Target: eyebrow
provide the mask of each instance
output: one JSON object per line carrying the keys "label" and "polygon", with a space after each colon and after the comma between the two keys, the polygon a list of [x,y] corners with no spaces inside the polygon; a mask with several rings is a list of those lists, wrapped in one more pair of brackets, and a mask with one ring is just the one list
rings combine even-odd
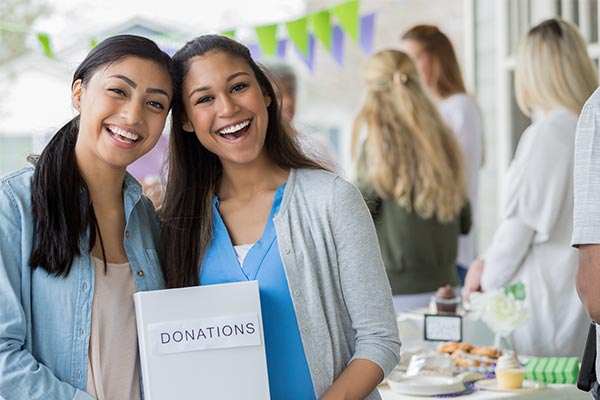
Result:
{"label": "eyebrow", "polygon": [[110,78],[116,78],[120,79],[124,81],[130,86],[135,89],[138,85],[132,80],[126,76],[119,74],[115,74],[117,75],[110,76]]}
{"label": "eyebrow", "polygon": [[[138,85],[132,80],[126,76],[119,74],[115,74],[117,75],[110,76],[110,78],[117,78],[122,80],[128,84],[130,86],[135,89]],[[148,88],[145,93],[152,93],[161,94],[165,95],[167,98],[171,98],[170,97],[164,90],[156,88]]]}
{"label": "eyebrow", "polygon": [[[242,71],[233,74],[228,77],[226,81],[228,82],[238,77],[238,76],[245,75],[249,76],[250,74],[246,72]],[[203,87],[199,87],[192,90],[189,95],[188,98],[195,94],[195,93],[208,90],[211,87],[207,86],[201,86]]]}

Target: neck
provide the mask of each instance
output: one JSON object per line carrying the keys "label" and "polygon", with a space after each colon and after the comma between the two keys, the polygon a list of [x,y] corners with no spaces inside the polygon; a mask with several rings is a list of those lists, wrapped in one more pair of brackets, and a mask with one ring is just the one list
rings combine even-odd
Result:
{"label": "neck", "polygon": [[223,165],[223,176],[218,191],[219,198],[223,200],[230,197],[252,197],[255,193],[266,190],[273,191],[283,184],[287,179],[289,174],[289,169],[285,169],[277,166],[267,155],[258,159],[251,165],[243,165],[237,164],[233,165],[225,163]]}
{"label": "neck", "polygon": [[114,168],[104,165],[96,165],[100,163],[94,163],[86,162],[77,157],[77,152],[76,150],[77,165],[82,176],[89,190],[90,196],[95,208],[111,208],[123,203],[123,185],[125,174],[125,169]]}

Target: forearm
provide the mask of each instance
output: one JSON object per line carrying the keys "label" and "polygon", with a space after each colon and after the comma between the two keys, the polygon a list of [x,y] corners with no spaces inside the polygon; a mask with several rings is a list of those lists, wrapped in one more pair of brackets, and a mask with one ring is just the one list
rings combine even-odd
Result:
{"label": "forearm", "polygon": [[588,314],[593,321],[600,322],[600,296],[598,293],[598,282],[600,282],[600,244],[592,244],[588,245],[583,245],[579,247],[579,253],[578,268],[576,278],[576,286],[578,294]]}
{"label": "forearm", "polygon": [[354,359],[325,393],[320,398],[320,400],[344,400],[363,399],[371,393],[384,378],[383,371],[378,365],[371,361],[364,359]]}

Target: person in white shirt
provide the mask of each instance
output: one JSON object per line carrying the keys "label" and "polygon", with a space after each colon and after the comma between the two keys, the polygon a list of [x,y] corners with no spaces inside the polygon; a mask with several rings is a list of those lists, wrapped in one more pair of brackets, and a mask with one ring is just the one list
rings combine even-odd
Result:
{"label": "person in white shirt", "polygon": [[589,320],[576,292],[577,251],[570,246],[573,218],[573,164],[577,118],[586,100],[598,85],[598,77],[593,63],[588,55],[584,41],[574,24],[558,19],[549,19],[532,28],[520,46],[517,58],[515,81],[516,99],[521,110],[529,116],[534,109],[540,116],[522,135],[513,161],[507,170],[502,218],[491,245],[481,258],[471,265],[465,283],[465,293],[496,288],[521,280],[526,286],[526,306],[529,314],[527,323],[513,332],[509,338],[514,350],[522,354],[537,356],[580,356],[584,347]]}
{"label": "person in white shirt", "polygon": [[429,25],[418,25],[411,28],[401,37],[401,49],[412,57],[418,68],[424,85],[435,102],[444,122],[449,126],[459,143],[464,161],[465,178],[471,210],[472,220],[472,226],[468,234],[461,235],[459,239],[458,252],[456,263],[460,284],[464,283],[468,267],[476,257],[478,192],[479,170],[483,163],[484,142],[483,123],[480,111],[474,99],[467,93],[461,73],[460,67],[451,42],[446,35],[435,26]]}

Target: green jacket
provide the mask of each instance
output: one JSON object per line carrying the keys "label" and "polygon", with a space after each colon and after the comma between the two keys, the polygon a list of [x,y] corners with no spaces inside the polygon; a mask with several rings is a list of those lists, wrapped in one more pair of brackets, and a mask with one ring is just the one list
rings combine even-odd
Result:
{"label": "green jacket", "polygon": [[369,185],[359,180],[357,185],[370,208],[375,224],[382,256],[392,290],[393,295],[434,292],[441,286],[449,284],[455,287],[458,283],[455,266],[459,234],[467,234],[471,226],[471,213],[468,201],[454,220],[448,223],[440,223],[434,216],[427,219],[422,218],[413,211],[409,211],[401,207],[393,198],[381,199]]}

